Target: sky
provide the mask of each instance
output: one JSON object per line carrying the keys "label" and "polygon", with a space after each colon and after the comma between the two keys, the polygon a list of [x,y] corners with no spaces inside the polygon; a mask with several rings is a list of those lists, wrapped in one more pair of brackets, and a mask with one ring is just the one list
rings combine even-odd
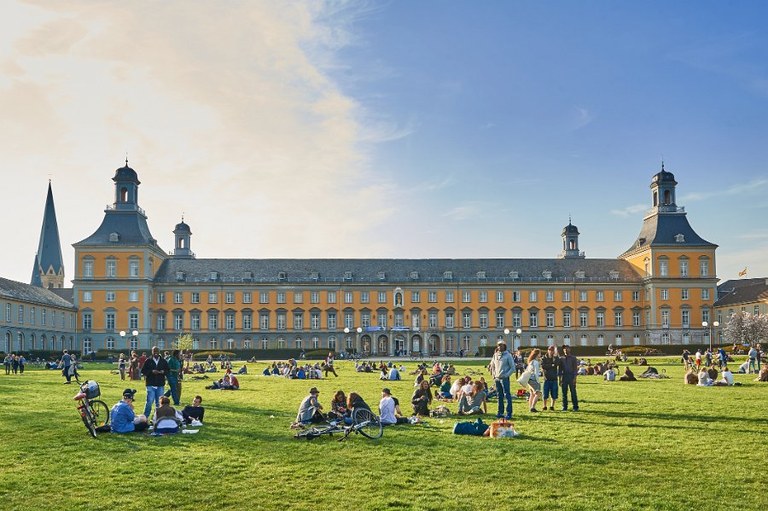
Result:
{"label": "sky", "polygon": [[111,178],[127,157],[140,178],[139,202],[161,247],[172,250],[174,225],[183,217],[193,231],[191,247],[200,258],[380,258],[551,258],[562,250],[561,231],[571,218],[580,231],[580,247],[589,258],[615,258],[631,246],[651,205],[650,180],[663,164],[677,178],[677,205],[685,207],[693,229],[717,245],[717,277],[727,281],[747,267],[749,277],[768,276],[768,227],[763,223],[768,206],[768,4],[761,1],[431,1],[98,1],[7,1],[0,2],[0,139],[3,229],[0,276],[28,283],[39,236],[48,181],[52,182],[68,281],[74,274],[74,244],[94,233],[114,195]]}

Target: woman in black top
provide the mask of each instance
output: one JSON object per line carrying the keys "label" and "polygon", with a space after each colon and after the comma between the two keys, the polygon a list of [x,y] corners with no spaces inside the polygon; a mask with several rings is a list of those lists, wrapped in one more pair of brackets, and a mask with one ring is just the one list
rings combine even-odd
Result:
{"label": "woman in black top", "polygon": [[412,402],[414,413],[415,415],[424,416],[429,416],[429,406],[432,401],[432,395],[430,389],[430,384],[428,380],[422,380],[412,397]]}

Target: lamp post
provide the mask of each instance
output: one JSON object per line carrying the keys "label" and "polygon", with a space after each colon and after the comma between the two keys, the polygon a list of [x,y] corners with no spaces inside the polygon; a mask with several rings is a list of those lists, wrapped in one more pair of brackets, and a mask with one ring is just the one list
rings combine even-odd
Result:
{"label": "lamp post", "polygon": [[121,338],[121,343],[124,347],[124,343],[126,335],[126,331],[122,330],[119,333],[119,334]]}
{"label": "lamp post", "polygon": [[343,331],[345,335],[345,349],[349,344],[350,336],[349,338],[350,329],[349,327],[345,327]]}
{"label": "lamp post", "polygon": [[[518,340],[521,344],[522,338],[521,339],[522,329],[518,327],[515,332]],[[514,345],[514,341],[513,343],[513,347],[515,351],[519,348],[519,345],[517,346]]]}
{"label": "lamp post", "polygon": [[363,330],[362,327],[357,327],[356,330],[356,336],[355,345],[354,347],[356,351],[360,351],[360,336]]}
{"label": "lamp post", "polygon": [[715,328],[719,327],[720,323],[717,321],[712,322],[711,324],[706,321],[702,321],[702,327],[707,328],[709,328],[709,347],[710,353],[712,350],[712,345],[713,327]]}

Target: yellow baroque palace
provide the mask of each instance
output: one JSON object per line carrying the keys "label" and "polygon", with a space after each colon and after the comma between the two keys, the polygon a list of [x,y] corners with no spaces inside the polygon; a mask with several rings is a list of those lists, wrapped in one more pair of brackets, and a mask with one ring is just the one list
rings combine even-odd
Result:
{"label": "yellow baroque palace", "polygon": [[590,259],[579,250],[579,230],[570,223],[562,230],[563,250],[557,259],[198,259],[191,249],[191,228],[183,221],[174,227],[175,247],[170,253],[161,249],[150,231],[145,214],[138,204],[139,178],[127,164],[114,174],[114,204],[105,210],[103,221],[93,234],[75,244],[74,302],[78,310],[82,351],[146,349],[153,345],[167,349],[181,332],[193,335],[196,349],[264,349],[291,348],[362,352],[373,355],[442,354],[472,354],[503,339],[517,347],[570,344],[577,346],[708,343],[709,331],[700,324],[711,319],[717,288],[714,244],[703,239],[691,228],[684,209],[675,205],[676,182],[673,174],[662,169],[651,181],[651,204],[635,242],[616,259]]}

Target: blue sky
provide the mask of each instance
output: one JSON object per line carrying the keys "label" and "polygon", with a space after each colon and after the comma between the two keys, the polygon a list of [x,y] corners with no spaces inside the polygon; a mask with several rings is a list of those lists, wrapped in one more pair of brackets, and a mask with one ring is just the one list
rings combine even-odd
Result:
{"label": "blue sky", "polygon": [[718,246],[718,277],[728,279],[747,266],[751,277],[768,276],[768,229],[762,223],[768,204],[768,34],[768,6],[762,2],[436,2],[266,2],[197,3],[91,2],[71,0],[47,3],[6,2],[0,8],[0,106],[6,114],[0,128],[3,172],[19,190],[1,204],[3,217],[24,211],[6,234],[17,250],[0,252],[0,275],[26,282],[36,247],[48,177],[53,180],[68,276],[72,275],[72,245],[97,228],[104,205],[112,200],[111,177],[126,151],[143,184],[139,198],[161,247],[172,248],[171,230],[183,212],[193,231],[193,250],[201,257],[554,257],[561,248],[560,232],[571,214],[588,257],[615,257],[633,243],[650,203],[649,181],[663,160],[678,181],[678,205],[685,206],[693,229]]}

